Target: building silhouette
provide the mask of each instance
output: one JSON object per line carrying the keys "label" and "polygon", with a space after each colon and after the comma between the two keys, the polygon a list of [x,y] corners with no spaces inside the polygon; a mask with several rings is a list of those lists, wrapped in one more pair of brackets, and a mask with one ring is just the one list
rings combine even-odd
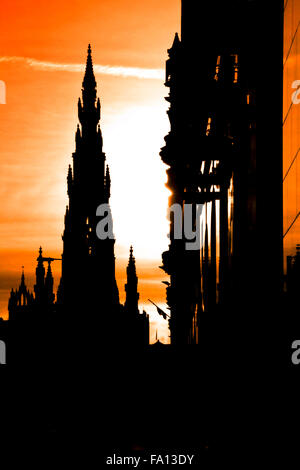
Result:
{"label": "building silhouette", "polygon": [[[286,307],[283,303],[283,233],[282,168],[283,34],[284,2],[280,0],[261,2],[257,0],[239,0],[202,2],[182,0],[182,18],[181,35],[176,35],[167,56],[165,84],[168,88],[170,130],[160,154],[162,161],[167,165],[168,187],[171,191],[169,206],[176,204],[182,208],[181,225],[184,229],[185,214],[192,211],[192,222],[188,232],[178,236],[178,216],[171,214],[169,249],[162,254],[162,268],[171,277],[166,294],[170,315],[171,343],[187,363],[192,362],[186,351],[186,345],[193,349],[199,382],[197,392],[190,394],[203,410],[207,406],[212,414],[208,419],[217,446],[235,453],[245,448],[245,455],[252,455],[253,429],[258,447],[276,448],[278,436],[285,440],[274,418],[275,405],[270,401],[267,405],[263,393],[254,393],[257,386],[269,397],[275,395],[275,380],[285,380],[286,366],[290,358],[290,342],[286,342]],[[186,244],[191,242],[191,231],[196,231],[198,223],[199,249],[187,249]],[[208,389],[209,396],[201,394],[201,386]],[[272,353],[268,339],[272,338]],[[192,404],[188,412],[195,411]]]}
{"label": "building silhouette", "polygon": [[[283,3],[279,1],[272,2],[272,25],[269,20],[269,6],[253,1],[210,2],[206,4],[183,0],[181,39],[176,33],[166,64],[166,85],[169,89],[167,100],[170,104],[169,110],[170,130],[160,154],[163,162],[167,165],[168,187],[171,191],[169,205],[178,204],[182,209],[182,223],[184,227],[184,214],[191,204],[193,219],[191,229],[195,231],[198,222],[200,243],[199,249],[186,249],[186,243],[191,241],[184,234],[181,240],[175,235],[175,217],[171,217],[169,250],[162,254],[164,271],[170,276],[170,284],[167,288],[167,300],[171,314],[170,322],[171,342],[178,345],[193,344],[206,344],[217,332],[231,343],[234,352],[238,335],[237,324],[248,334],[257,327],[250,319],[255,311],[262,311],[261,333],[266,326],[271,304],[279,302],[282,289],[282,88]],[[267,85],[263,72],[265,68],[265,50],[269,51],[267,62],[272,64],[272,80]]]}
{"label": "building silhouette", "polygon": [[25,283],[25,275],[23,270],[22,272],[20,285],[16,290],[12,289],[10,295],[8,306],[9,317],[11,321],[31,314],[33,307],[35,299],[34,298],[33,293],[30,292]]}
{"label": "building silhouette", "polygon": [[[40,356],[40,362],[47,357],[47,347],[52,351],[54,343],[58,357],[68,357],[73,354],[79,339],[82,343],[82,348],[87,354],[86,359],[90,361],[98,361],[97,348],[102,348],[143,347],[149,345],[149,316],[144,312],[140,314],[138,306],[139,295],[137,291],[138,280],[132,246],[127,269],[126,298],[125,305],[120,304],[115,272],[115,257],[114,250],[115,240],[112,235],[99,238],[97,234],[97,224],[107,216],[112,225],[112,217],[109,204],[111,180],[105,154],[102,149],[103,143],[100,125],[101,111],[100,100],[97,96],[97,86],[93,70],[91,48],[89,44],[84,78],[82,84],[82,98],[78,100],[78,114],[79,122],[75,137],[76,148],[73,154],[73,164],[69,166],[67,177],[67,189],[69,201],[65,214],[65,223],[63,235],[63,251],[61,260],[44,256],[41,246],[37,257],[36,278],[33,294],[27,289],[23,270],[19,288],[11,291],[8,305],[11,343],[8,354],[11,358],[24,344],[21,337],[25,336],[32,346],[32,355]],[[52,262],[62,262],[62,273],[56,296],[53,289]],[[104,205],[102,216],[96,216],[97,208]],[[36,336],[40,337],[37,345]],[[44,263],[48,263],[47,271]],[[41,355],[41,342],[43,351]]]}
{"label": "building silhouette", "polygon": [[[139,299],[138,286],[138,279],[136,271],[135,259],[133,255],[133,248],[131,245],[130,250],[130,254],[127,269],[127,283],[125,284],[126,298],[124,306],[126,322],[127,322],[126,329],[130,332],[127,341],[132,342],[137,341],[141,344],[149,344],[149,318],[145,311],[140,314],[138,304]],[[136,336],[137,340],[133,340]]]}
{"label": "building silhouette", "polygon": [[96,235],[96,226],[99,221],[96,212],[99,205],[106,203],[109,209],[110,187],[110,177],[105,155],[102,149],[103,144],[101,130],[99,125],[101,114],[100,100],[97,96],[97,87],[92,64],[91,49],[89,45],[85,73],[82,85],[82,99],[78,99],[78,113],[81,129],[78,124],[75,140],[77,148],[73,154],[73,165],[68,168],[67,184],[69,200],[65,215],[65,226],[63,236],[62,276],[59,288],[58,302],[69,310],[80,314],[83,308],[96,313],[95,309],[101,298],[101,314],[106,317],[105,312],[113,312],[119,308],[119,295],[115,277],[115,261],[114,248],[115,240],[110,238],[101,241]]}
{"label": "building silhouette", "polygon": [[[39,297],[59,323],[62,344],[72,345],[70,362],[75,364],[75,380],[67,380],[56,372],[55,387],[65,390],[65,401],[59,396],[59,413],[66,417],[68,433],[81,444],[83,436],[89,443],[94,439],[97,457],[100,443],[90,422],[102,423],[101,437],[111,450],[136,444],[147,449],[206,449],[208,440],[213,449],[224,448],[235,456],[242,450],[247,458],[268,448],[268,439],[274,446],[282,435],[277,423],[278,401],[270,406],[276,387],[268,388],[273,362],[278,377],[282,359],[276,355],[281,348],[270,351],[270,341],[276,344],[282,339],[282,170],[282,87],[283,1],[238,0],[205,2],[182,0],[182,36],[175,35],[166,65],[170,128],[160,155],[167,167],[168,186],[171,191],[169,205],[178,204],[182,209],[182,225],[190,203],[192,210],[192,231],[196,230],[199,218],[200,247],[188,250],[185,243],[193,241],[185,235],[180,239],[175,236],[175,215],[170,218],[170,247],[162,256],[162,267],[171,278],[166,290],[170,315],[171,346],[162,346],[158,343],[140,354],[126,354],[134,337],[147,344],[148,318],[138,310],[138,282],[132,248],[128,261],[125,306],[120,306],[115,280],[114,239],[100,241],[95,237],[97,204],[109,204],[110,179],[102,148],[101,132],[97,127],[100,117],[100,104],[96,99],[96,87],[89,48],[82,100],[78,108],[81,127],[76,132],[76,150],[68,176],[69,205],[66,209],[62,276],[56,302],[53,302],[51,276],[44,272],[42,252],[39,253],[34,305]],[[101,357],[101,368],[96,368],[78,385],[80,354],[78,338],[89,345],[93,354],[103,342],[107,350]],[[12,317],[21,316],[16,307],[33,312],[24,278],[17,292],[11,292]],[[297,298],[298,256],[289,260],[290,283]],[[164,426],[151,425],[158,407],[153,396],[164,402]],[[111,344],[122,345],[113,357],[106,353]],[[98,193],[94,178],[97,171],[101,175]],[[94,378],[99,376],[103,380],[98,388]],[[100,395],[102,408],[97,409]],[[102,285],[104,271],[108,275]]]}
{"label": "building silhouette", "polygon": [[300,281],[299,244],[300,240],[299,172],[300,124],[300,95],[299,91],[300,63],[299,59],[300,33],[299,25],[300,19],[300,5],[298,0],[289,0],[285,2],[284,17],[284,36],[283,59],[283,176],[282,181],[283,203],[283,237],[284,259],[284,294],[285,298],[284,307],[286,322],[286,338],[287,348],[294,340],[299,338],[300,321],[299,292]]}
{"label": "building silhouette", "polygon": [[298,193],[299,189],[297,164],[299,157],[300,137],[299,132],[300,110],[299,87],[300,65],[299,59],[300,35],[299,27],[300,15],[300,8],[299,1],[295,0],[289,0],[285,2],[284,19],[283,84],[283,144],[284,148],[283,161],[283,204],[284,210],[283,225],[284,253],[285,257],[284,270],[286,275],[288,266],[287,267],[286,256],[295,256],[297,251],[297,245],[300,239],[299,222],[299,202]]}

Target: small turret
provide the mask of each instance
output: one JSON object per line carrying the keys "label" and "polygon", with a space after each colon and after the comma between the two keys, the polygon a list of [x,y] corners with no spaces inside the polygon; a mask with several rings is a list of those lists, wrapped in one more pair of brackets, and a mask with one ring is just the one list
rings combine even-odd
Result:
{"label": "small turret", "polygon": [[37,259],[38,263],[36,270],[36,284],[34,285],[34,289],[35,295],[37,302],[43,302],[44,294],[44,289],[45,273],[45,269],[43,264],[42,247],[40,247],[39,250],[39,255]]}
{"label": "small turret", "polygon": [[25,285],[25,277],[24,270],[24,266],[22,266],[21,282],[20,287],[24,287]]}
{"label": "small turret", "polygon": [[69,208],[70,207],[66,206],[65,219],[64,217],[65,226],[65,230],[67,230],[68,232],[69,226]]}
{"label": "small turret", "polygon": [[99,150],[102,151],[103,143],[103,141],[101,129],[99,124],[97,130],[97,135]]}
{"label": "small turret", "polygon": [[106,168],[105,185],[106,197],[107,201],[107,203],[110,197],[110,193],[111,183],[109,167],[107,164]]}
{"label": "small turret", "polygon": [[82,113],[83,111],[82,106],[81,99],[79,96],[78,101],[78,116],[81,123]]}
{"label": "small turret", "polygon": [[97,103],[97,115],[99,121],[101,117],[101,108],[100,99],[98,96]]}
{"label": "small turret", "polygon": [[[79,124],[77,124],[77,128],[75,136],[76,148],[76,150],[78,150],[80,146],[81,140],[81,133],[80,129]],[[81,106],[81,101],[80,104]],[[80,102],[80,99],[79,100]]]}
{"label": "small turret", "polygon": [[55,296],[53,292],[53,277],[51,269],[51,263],[52,262],[48,261],[48,265],[47,274],[45,280],[45,297],[48,305],[49,304],[53,304],[55,297]]}
{"label": "small turret", "polygon": [[13,288],[11,291],[9,300],[8,305],[9,316],[9,320],[26,320],[26,314],[28,311],[28,307],[34,302],[33,296],[26,287],[24,270],[24,266],[22,266],[21,282],[20,283],[19,288],[15,290]]}
{"label": "small turret", "polygon": [[170,57],[176,53],[180,48],[181,47],[181,43],[177,32],[176,31],[172,46],[169,50],[168,48],[168,53]]}
{"label": "small turret", "polygon": [[125,284],[126,298],[125,305],[125,309],[132,314],[139,314],[138,306],[139,294],[137,290],[138,280],[136,273],[135,259],[133,255],[133,248],[131,245],[130,249],[130,253],[129,260],[127,268],[127,283]]}
{"label": "small turret", "polygon": [[73,182],[72,169],[70,164],[68,168],[67,183],[67,192],[69,196],[71,195]]}

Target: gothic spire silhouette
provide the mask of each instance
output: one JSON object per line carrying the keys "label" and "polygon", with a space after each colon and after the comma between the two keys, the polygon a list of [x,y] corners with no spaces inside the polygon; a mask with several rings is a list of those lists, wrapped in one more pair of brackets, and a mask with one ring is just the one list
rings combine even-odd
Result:
{"label": "gothic spire silhouette", "polygon": [[33,296],[27,288],[25,280],[24,266],[22,266],[21,280],[18,289],[14,290],[14,289],[11,290],[9,299],[8,303],[9,319],[13,321],[19,319],[23,322],[26,318],[25,312],[27,312],[30,308],[33,302]]}
{"label": "gothic spire silhouette", "polygon": [[52,262],[48,261],[48,267],[46,276],[45,281],[45,296],[47,300],[47,302],[51,304],[54,300],[55,296],[53,292],[53,284],[54,282],[51,267],[51,263]]}
{"label": "gothic spire silhouette", "polygon": [[181,43],[180,42],[179,36],[177,32],[176,31],[174,38],[172,46],[172,48],[176,48],[176,47],[180,46]]}
{"label": "gothic spire silhouette", "polygon": [[81,312],[87,310],[87,304],[94,305],[100,302],[103,310],[110,311],[113,306],[119,306],[119,296],[115,276],[114,239],[109,238],[101,240],[97,237],[96,230],[97,223],[101,220],[96,216],[97,208],[103,204],[109,204],[110,192],[110,176],[105,154],[103,150],[103,142],[100,124],[100,101],[97,97],[97,85],[93,69],[91,45],[88,49],[85,72],[82,84],[82,97],[78,102],[78,117],[80,123],[77,127],[75,135],[76,148],[73,154],[73,165],[69,167],[67,177],[67,189],[69,200],[65,215],[65,227],[63,237],[64,246],[62,260],[62,278],[59,290],[59,302],[71,305],[78,311],[81,304]]}
{"label": "gothic spire silhouette", "polygon": [[89,43],[87,53],[88,53],[87,58],[85,72],[84,78],[82,84],[84,88],[88,88],[92,89],[97,87],[93,69],[92,54],[91,46]]}
{"label": "gothic spire silhouette", "polygon": [[[100,125],[100,101],[97,97],[97,85],[93,69],[91,45],[88,49],[85,72],[82,83],[82,96],[78,102],[78,124],[75,133],[75,150],[72,155],[73,162],[67,167],[67,186],[68,202],[65,213],[63,236],[63,252],[61,258],[44,257],[41,246],[37,257],[36,280],[34,287],[35,297],[27,290],[23,270],[19,290],[12,290],[9,302],[9,317],[13,319],[28,317],[28,335],[34,336],[42,321],[46,320],[45,334],[52,348],[53,337],[59,343],[63,355],[70,352],[79,338],[84,342],[89,360],[93,360],[93,347],[103,345],[107,347],[123,345],[128,341],[130,345],[140,346],[149,345],[149,316],[144,312],[139,314],[138,305],[137,279],[133,250],[131,246],[127,274],[127,283],[126,306],[120,304],[115,269],[114,239],[111,230],[100,237],[97,227],[109,213],[110,225],[112,218],[109,204],[111,189],[111,180],[109,168],[103,148],[103,140]],[[51,261],[62,260],[62,273],[57,292],[57,303],[53,289],[53,277],[51,269]],[[48,268],[46,273],[44,263],[48,261]],[[40,337],[40,330],[36,338]]]}
{"label": "gothic spire silhouette", "polygon": [[97,125],[100,119],[100,101],[98,97],[97,101],[97,105],[95,106],[97,95],[97,85],[94,74],[93,67],[91,52],[91,48],[89,44],[84,78],[82,84],[82,104],[80,97],[78,102],[79,118],[80,121],[83,126],[89,123],[95,126]]}
{"label": "gothic spire silhouette", "polygon": [[130,246],[130,252],[128,264],[127,269],[127,283],[125,284],[126,298],[125,304],[125,308],[131,312],[135,312],[138,313],[138,306],[139,294],[137,290],[138,280],[136,273],[135,259],[133,255],[133,248],[134,247]]}

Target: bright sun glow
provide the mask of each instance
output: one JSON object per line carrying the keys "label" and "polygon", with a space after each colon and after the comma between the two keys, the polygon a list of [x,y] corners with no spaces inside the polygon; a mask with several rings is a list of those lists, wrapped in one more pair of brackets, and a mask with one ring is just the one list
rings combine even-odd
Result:
{"label": "bright sun glow", "polygon": [[136,257],[144,259],[160,259],[162,251],[167,248],[168,240],[167,236],[168,230],[167,211],[168,197],[170,193],[165,186],[166,178],[165,168],[159,156],[159,152],[164,142],[163,137],[168,131],[168,123],[164,107],[150,105],[148,106],[136,106],[128,108],[122,113],[114,118],[113,122],[103,130],[104,140],[104,150],[109,147],[108,163],[111,169],[112,181],[112,192],[111,203],[114,222],[114,231],[118,245],[128,247],[133,244]]}

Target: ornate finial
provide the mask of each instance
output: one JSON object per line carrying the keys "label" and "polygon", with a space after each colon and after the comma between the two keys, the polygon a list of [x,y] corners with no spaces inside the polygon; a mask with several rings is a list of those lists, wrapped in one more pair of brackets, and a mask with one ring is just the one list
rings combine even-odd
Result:
{"label": "ornate finial", "polygon": [[133,247],[131,244],[130,249],[130,259],[134,258],[133,257]]}
{"label": "ornate finial", "polygon": [[[85,73],[83,81],[83,87],[84,89],[95,90],[96,86],[96,82],[93,70],[93,66],[91,52],[91,48],[89,43],[88,52],[86,63]],[[96,96],[93,97],[94,100],[93,103],[95,102]],[[85,100],[83,95],[83,101]]]}
{"label": "ornate finial", "polygon": [[[97,95],[97,85],[95,77],[93,68],[93,64],[91,52],[91,48],[90,43],[88,47],[88,52],[86,62],[85,72],[82,84],[82,100],[78,100],[78,117],[80,122],[84,127],[92,125],[92,126],[97,125],[100,119],[100,101],[98,101],[96,105]],[[89,124],[90,121],[89,117],[92,112],[94,116],[93,120],[93,124]],[[79,137],[79,130],[77,136]]]}
{"label": "ornate finial", "polygon": [[43,264],[42,249],[42,248],[40,245],[39,251],[39,255],[37,259],[37,260],[39,264],[39,265]]}

